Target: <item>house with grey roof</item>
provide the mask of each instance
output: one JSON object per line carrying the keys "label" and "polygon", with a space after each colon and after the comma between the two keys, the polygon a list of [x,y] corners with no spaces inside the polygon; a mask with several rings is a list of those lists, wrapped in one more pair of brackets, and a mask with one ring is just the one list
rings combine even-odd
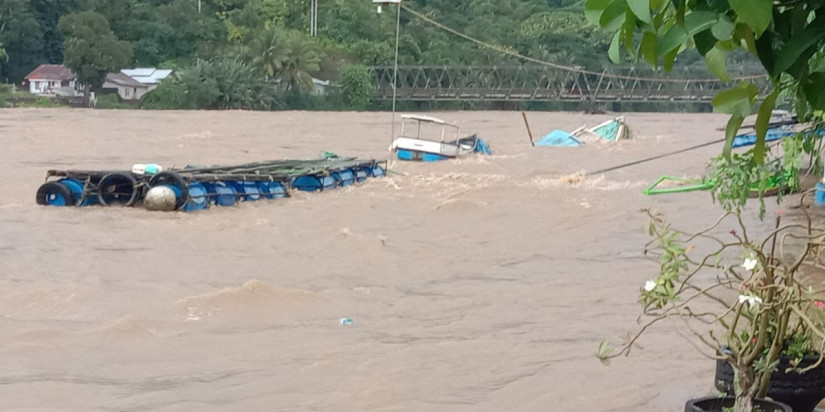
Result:
{"label": "house with grey roof", "polygon": [[124,73],[119,72],[117,73],[111,73],[107,74],[105,81],[100,89],[107,90],[115,90],[122,100],[138,100],[142,98],[142,96],[150,90],[148,85],[139,82]]}

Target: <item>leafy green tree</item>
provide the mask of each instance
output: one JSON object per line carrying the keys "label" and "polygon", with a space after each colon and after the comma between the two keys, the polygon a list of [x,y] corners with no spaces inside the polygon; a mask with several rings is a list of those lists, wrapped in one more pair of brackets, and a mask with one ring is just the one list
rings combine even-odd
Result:
{"label": "leafy green tree", "polygon": [[568,65],[576,65],[600,70],[604,65],[604,57],[610,43],[610,35],[605,31],[589,23],[581,12],[559,11],[550,11],[532,15],[520,24],[519,33],[518,48],[522,53],[538,58]]}
{"label": "leafy green tree", "polygon": [[22,0],[0,0],[0,39],[3,43],[9,61],[2,66],[2,80],[16,83],[23,79],[27,74],[43,61],[42,53],[43,45],[43,31],[31,9],[29,2]]}
{"label": "leafy green tree", "polygon": [[366,66],[362,65],[348,65],[343,66],[339,74],[339,78],[338,82],[345,102],[350,110],[364,110],[370,102],[375,96],[376,90],[374,81]]}
{"label": "leafy green tree", "polygon": [[40,25],[42,36],[42,57],[45,62],[56,64],[61,63],[63,59],[63,38],[58,27],[59,18],[64,15],[80,9],[82,5],[81,0],[29,0],[33,15]]}
{"label": "leafy green tree", "polygon": [[734,89],[719,93],[713,101],[715,111],[732,115],[727,127],[724,155],[730,158],[733,139],[746,116],[757,113],[757,141],[754,151],[754,163],[763,164],[765,155],[765,140],[770,114],[781,91],[792,91],[799,114],[804,120],[812,114],[810,109],[825,110],[825,71],[817,69],[812,70],[811,59],[825,48],[825,3],[817,0],[732,0],[726,1],[704,0],[687,1],[681,0],[587,0],[587,18],[613,32],[609,55],[613,62],[621,62],[622,45],[634,57],[643,59],[653,66],[671,70],[678,54],[693,46],[702,55],[709,69],[721,79],[727,80],[726,60],[728,55],[736,49],[744,50],[757,58],[773,85],[773,90],[759,106],[758,87],[746,81]]}
{"label": "leafy green tree", "polygon": [[128,42],[118,40],[110,28],[107,19],[97,12],[86,11],[67,15],[61,18],[59,22],[59,27],[65,37],[64,44],[64,64],[74,72],[79,82],[85,86],[86,90],[84,97],[88,104],[89,91],[101,87],[108,73],[118,71],[130,63],[132,55],[132,48]]}
{"label": "leafy green tree", "polygon": [[[759,88],[748,80],[742,80],[736,87],[718,93],[712,101],[715,111],[731,115],[726,130],[726,142],[722,154],[713,165],[721,182],[715,196],[733,200],[733,205],[722,203],[729,209],[743,207],[752,184],[757,184],[762,193],[767,187],[767,181],[773,174],[767,172],[765,140],[772,111],[780,95],[790,96],[800,119],[820,125],[825,121],[825,70],[820,60],[825,52],[825,1],[814,0],[586,0],[587,18],[614,33],[608,53],[613,62],[621,62],[623,48],[633,57],[643,59],[653,66],[671,70],[679,54],[689,48],[695,48],[704,59],[708,68],[721,79],[729,80],[726,66],[728,57],[735,49],[743,50],[757,58],[772,86],[770,93],[761,97]],[[754,398],[766,396],[771,376],[762,365],[774,365],[784,347],[780,339],[765,338],[776,322],[781,330],[791,317],[786,305],[773,305],[781,314],[754,324],[761,324],[759,340],[728,341],[726,359],[735,371],[735,412],[752,412]],[[755,126],[757,140],[754,148],[741,154],[732,154],[732,143],[746,116],[757,114]],[[785,167],[795,172],[799,166],[799,150],[786,150]],[[796,152],[797,160],[788,162],[788,152]],[[798,142],[790,144],[803,145],[802,136],[797,136]]]}

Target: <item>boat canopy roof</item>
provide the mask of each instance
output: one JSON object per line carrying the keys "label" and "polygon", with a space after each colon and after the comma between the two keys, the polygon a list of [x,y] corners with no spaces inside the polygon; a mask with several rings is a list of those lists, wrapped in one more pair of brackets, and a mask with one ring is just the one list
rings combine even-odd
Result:
{"label": "boat canopy roof", "polygon": [[449,126],[458,128],[459,126],[452,124],[448,123],[441,119],[429,116],[424,115],[402,114],[401,118],[405,120],[412,120],[424,122],[433,123],[441,125]]}

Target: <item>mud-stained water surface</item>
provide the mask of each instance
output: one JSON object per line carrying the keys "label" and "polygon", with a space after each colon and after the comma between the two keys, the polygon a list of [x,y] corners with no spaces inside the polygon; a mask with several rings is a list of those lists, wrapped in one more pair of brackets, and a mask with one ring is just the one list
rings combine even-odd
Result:
{"label": "mud-stained water surface", "polygon": [[[367,411],[680,411],[686,398],[712,393],[713,365],[667,325],[649,331],[632,355],[603,367],[594,355],[601,339],[621,340],[636,325],[638,289],[655,273],[656,264],[643,257],[645,215],[639,210],[652,205],[680,224],[710,224],[719,210],[706,192],[646,197],[641,191],[663,174],[697,178],[720,144],[602,174],[584,173],[719,139],[726,118],[713,115],[627,114],[634,138],[617,144],[594,144],[577,148],[532,148],[519,112],[432,113],[484,138],[496,154],[440,163],[394,163],[390,176],[339,190],[192,213],[155,213],[136,208],[48,208],[36,206],[34,196],[48,169],[129,169],[133,163],[153,162],[169,166],[225,164],[285,158],[315,158],[323,151],[386,160],[391,136],[389,113],[301,113],[30,110],[0,110],[0,410],[157,411]],[[531,127],[536,135],[605,121],[610,117],[530,112]],[[353,319],[352,326],[340,326],[343,316]]]}

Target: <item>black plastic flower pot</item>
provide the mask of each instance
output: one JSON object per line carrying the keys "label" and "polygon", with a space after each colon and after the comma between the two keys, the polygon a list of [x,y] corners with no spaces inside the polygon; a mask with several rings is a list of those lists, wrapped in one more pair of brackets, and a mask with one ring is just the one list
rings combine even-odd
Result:
{"label": "black plastic flower pot", "polygon": [[[778,366],[771,376],[771,382],[766,396],[791,406],[794,412],[812,412],[816,406],[825,396],[825,361],[815,368],[803,374],[793,371],[785,372],[790,366],[790,357],[780,357]],[[717,360],[715,382],[715,387],[720,391],[726,394],[732,395],[734,371],[726,361]],[[810,356],[803,359],[799,366],[801,368],[811,365],[818,360],[818,356]]]}
{"label": "black plastic flower pot", "polygon": [[[685,412],[722,412],[728,408],[732,408],[735,403],[735,398],[731,396],[727,396],[717,397],[708,397],[690,400],[685,403]],[[781,402],[762,399],[756,399],[753,404],[754,411],[765,412],[795,412],[790,406]]]}

